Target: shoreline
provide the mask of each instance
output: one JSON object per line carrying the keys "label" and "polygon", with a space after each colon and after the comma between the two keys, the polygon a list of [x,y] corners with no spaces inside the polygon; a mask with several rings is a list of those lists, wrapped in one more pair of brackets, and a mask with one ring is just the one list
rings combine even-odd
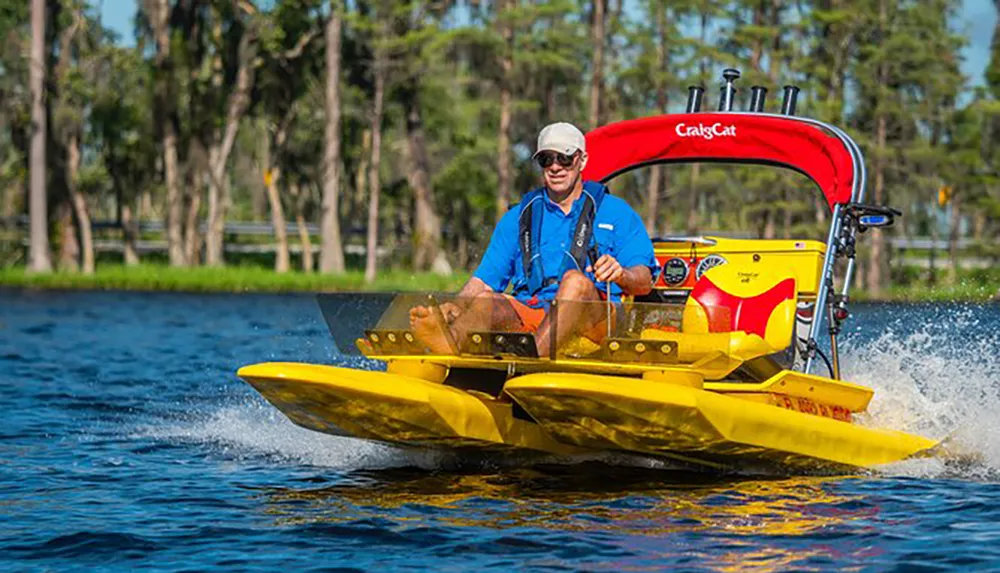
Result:
{"label": "shoreline", "polygon": [[[78,272],[58,271],[48,274],[28,274],[23,266],[0,268],[0,289],[17,289],[43,291],[103,291],[208,293],[275,293],[360,292],[457,292],[469,277],[469,272],[454,273],[449,277],[428,272],[416,273],[404,270],[383,271],[372,284],[365,283],[363,271],[351,270],[341,274],[304,273],[297,270],[279,275],[270,269],[256,266],[232,266],[213,268],[173,268],[166,265],[146,264],[133,267],[102,265],[94,275],[84,275]],[[917,284],[889,286],[879,297],[870,296],[864,289],[851,292],[851,302],[944,303],[983,303],[1000,302],[1000,282],[963,279],[953,286]]]}
{"label": "shoreline", "polygon": [[98,268],[92,276],[77,272],[59,271],[48,274],[28,274],[23,266],[0,268],[0,288],[59,291],[115,291],[205,293],[242,293],[379,292],[457,291],[468,278],[468,273],[454,274],[450,276],[395,270],[383,272],[370,284],[365,283],[363,271],[348,271],[342,274],[305,273],[297,271],[279,274],[267,268],[252,266],[173,268],[166,265],[142,265],[131,267],[106,265]]}

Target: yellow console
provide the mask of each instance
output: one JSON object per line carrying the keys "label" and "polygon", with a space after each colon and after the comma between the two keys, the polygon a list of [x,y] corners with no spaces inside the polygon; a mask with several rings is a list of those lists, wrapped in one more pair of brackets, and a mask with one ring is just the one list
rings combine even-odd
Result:
{"label": "yellow console", "polygon": [[732,263],[744,268],[760,267],[769,271],[795,275],[799,300],[814,299],[818,290],[826,248],[826,244],[816,241],[732,239],[715,237],[680,237],[654,240],[655,255],[662,271],[654,287],[663,294],[685,294],[692,289],[699,278],[709,269],[722,264]]}

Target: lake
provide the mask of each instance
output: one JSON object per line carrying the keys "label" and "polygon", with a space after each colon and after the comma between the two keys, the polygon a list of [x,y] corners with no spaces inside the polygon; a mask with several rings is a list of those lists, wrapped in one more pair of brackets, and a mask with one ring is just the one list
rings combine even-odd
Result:
{"label": "lake", "polygon": [[876,388],[877,394],[863,423],[949,438],[980,459],[959,465],[930,460],[901,463],[861,476],[833,477],[743,475],[719,477],[662,470],[651,464],[611,459],[568,465],[543,463],[529,468],[479,464],[310,432],[293,425],[234,375],[239,366],[268,359],[373,366],[364,359],[338,357],[314,297],[293,295],[199,295],[101,292],[36,292],[0,289],[0,570],[326,571],[463,570],[497,569],[568,570],[785,571],[789,570],[934,571],[1000,568],[1000,305],[855,305],[844,335],[844,378]]}

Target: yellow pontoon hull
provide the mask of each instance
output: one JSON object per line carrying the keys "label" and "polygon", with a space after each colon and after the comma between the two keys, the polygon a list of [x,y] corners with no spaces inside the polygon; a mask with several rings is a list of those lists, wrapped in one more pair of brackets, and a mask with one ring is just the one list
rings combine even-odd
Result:
{"label": "yellow pontoon hull", "polygon": [[899,432],[871,429],[840,420],[778,407],[753,400],[752,395],[724,394],[665,382],[610,376],[550,373],[526,375],[509,381],[504,390],[536,420],[549,435],[561,442],[587,448],[625,451],[678,458],[711,466],[758,461],[762,463],[810,467],[835,466],[869,467],[903,460],[935,446],[935,441]]}
{"label": "yellow pontoon hull", "polygon": [[[870,395],[860,387],[787,371],[761,384],[705,384],[705,389],[652,379],[572,373],[527,374],[509,379],[500,398],[404,374],[295,363],[265,363],[244,367],[237,373],[297,425],[318,431],[413,447],[471,451],[532,452],[563,455],[599,451],[617,451],[662,457],[693,465],[717,468],[761,464],[811,468],[870,467],[914,457],[936,445],[935,441],[899,432],[867,428],[850,422],[850,412],[864,409]],[[835,398],[845,419],[803,412],[796,404],[819,413]],[[528,414],[515,417],[513,401]]]}
{"label": "yellow pontoon hull", "polygon": [[405,375],[299,363],[264,363],[242,367],[237,373],[293,422],[308,429],[413,447],[483,450],[522,450],[558,454],[572,454],[580,449],[551,439],[536,423],[513,417],[511,401],[496,400],[486,394],[469,392],[441,384]]}

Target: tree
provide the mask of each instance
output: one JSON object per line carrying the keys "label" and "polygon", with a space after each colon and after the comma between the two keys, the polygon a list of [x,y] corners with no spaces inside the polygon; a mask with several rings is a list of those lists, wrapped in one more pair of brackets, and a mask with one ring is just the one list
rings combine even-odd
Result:
{"label": "tree", "polygon": [[512,195],[511,150],[511,127],[513,99],[512,91],[515,38],[512,17],[512,8],[516,7],[517,0],[498,0],[496,19],[502,43],[499,53],[500,65],[500,101],[499,124],[497,142],[497,163],[498,183],[495,220],[498,222],[506,212]]}
{"label": "tree", "polygon": [[326,55],[325,108],[326,115],[324,135],[322,216],[320,225],[322,238],[320,260],[320,271],[324,273],[342,273],[345,267],[339,220],[341,161],[341,111],[340,84],[342,17],[340,0],[331,0],[329,8],[330,12],[325,27]]}
{"label": "tree", "polygon": [[169,0],[145,0],[145,9],[155,42],[156,111],[163,156],[163,175],[166,188],[166,219],[165,224],[170,266],[183,266],[187,263],[183,247],[182,224],[183,198],[181,194],[179,177],[178,138],[179,119],[176,109],[177,90],[175,89],[174,64],[171,52],[171,35],[170,22],[171,8]]}
{"label": "tree", "polygon": [[31,116],[32,120],[30,160],[30,249],[28,269],[30,272],[43,273],[51,272],[52,267],[49,248],[46,185],[46,119],[44,97],[45,60],[43,55],[45,44],[45,0],[32,0],[31,19],[30,87],[31,93]]}
{"label": "tree", "polygon": [[370,118],[370,131],[372,135],[371,154],[368,179],[369,187],[369,201],[367,223],[365,278],[366,283],[372,283],[376,277],[379,221],[379,207],[381,187],[380,175],[382,138],[382,127],[387,69],[387,48],[386,44],[388,32],[384,12],[385,8],[377,2],[375,9],[375,31],[373,41],[374,58],[372,69],[374,88]]}
{"label": "tree", "polygon": [[603,88],[604,50],[606,40],[605,35],[605,22],[606,0],[591,0],[591,44],[593,51],[591,63],[590,97],[589,101],[588,124],[590,130],[599,126]]}
{"label": "tree", "polygon": [[[240,11],[244,13],[245,21],[240,22],[242,30],[238,43],[236,62],[235,80],[229,91],[224,125],[221,131],[214,129],[209,153],[208,204],[208,232],[206,236],[206,264],[213,266],[223,264],[223,232],[228,200],[225,191],[228,187],[226,170],[241,121],[250,103],[250,93],[253,86],[257,54],[258,32],[259,23],[254,5],[247,2],[239,5]],[[221,55],[217,54],[213,85],[214,90],[221,90],[223,86]],[[216,16],[220,21],[216,22],[217,31],[222,25],[222,15],[216,10]],[[241,14],[237,14],[232,24],[236,24]],[[217,32],[216,37],[221,39],[221,32]],[[217,46],[220,52],[225,46]]]}

